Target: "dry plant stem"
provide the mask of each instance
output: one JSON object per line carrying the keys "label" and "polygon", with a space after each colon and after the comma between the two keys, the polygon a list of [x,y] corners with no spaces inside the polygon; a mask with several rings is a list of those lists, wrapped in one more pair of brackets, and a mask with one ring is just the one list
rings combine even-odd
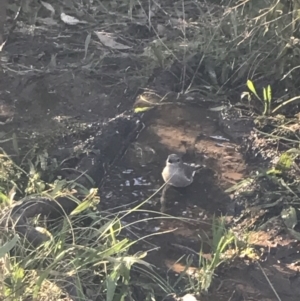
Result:
{"label": "dry plant stem", "polygon": [[283,80],[291,73],[295,70],[299,68],[300,68],[300,66],[297,66],[295,67],[290,70],[282,77],[281,82]]}
{"label": "dry plant stem", "polygon": [[283,140],[288,141],[294,143],[299,143],[299,141],[290,139],[283,137],[282,137],[275,135],[266,133],[261,131],[257,129],[253,129],[257,132],[263,135],[274,138]]}
{"label": "dry plant stem", "polygon": [[278,106],[273,110],[272,109],[272,113],[274,113],[281,108],[286,105],[298,99],[300,99],[300,96],[295,96],[297,97],[294,97],[284,102],[280,105]]}
{"label": "dry plant stem", "polygon": [[274,287],[270,281],[268,277],[265,272],[261,266],[259,262],[257,262],[258,265],[263,274],[271,288],[278,300],[278,301],[282,301],[278,294],[277,293]]}

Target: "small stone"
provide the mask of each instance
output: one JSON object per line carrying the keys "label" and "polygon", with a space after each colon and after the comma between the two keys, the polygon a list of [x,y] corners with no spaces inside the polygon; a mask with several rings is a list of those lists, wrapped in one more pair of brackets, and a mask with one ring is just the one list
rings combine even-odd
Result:
{"label": "small stone", "polygon": [[187,295],[183,296],[181,300],[184,301],[197,301],[197,299],[191,294],[185,294]]}

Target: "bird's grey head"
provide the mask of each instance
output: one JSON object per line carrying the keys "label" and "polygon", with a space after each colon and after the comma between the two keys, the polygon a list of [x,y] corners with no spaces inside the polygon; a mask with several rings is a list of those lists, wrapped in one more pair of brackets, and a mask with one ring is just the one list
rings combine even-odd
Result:
{"label": "bird's grey head", "polygon": [[168,165],[177,166],[175,165],[179,165],[183,162],[182,161],[181,157],[175,154],[172,154],[168,156],[166,163]]}

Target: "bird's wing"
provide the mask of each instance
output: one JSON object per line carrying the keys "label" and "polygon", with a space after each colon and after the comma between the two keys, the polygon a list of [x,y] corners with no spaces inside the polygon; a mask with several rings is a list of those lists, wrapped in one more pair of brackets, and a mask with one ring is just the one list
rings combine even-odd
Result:
{"label": "bird's wing", "polygon": [[184,172],[178,173],[177,172],[176,176],[178,179],[182,179],[184,181],[191,182],[194,174],[195,172],[196,171],[189,170]]}
{"label": "bird's wing", "polygon": [[185,172],[187,178],[192,178],[197,170],[196,166],[191,165],[187,164],[184,164]]}

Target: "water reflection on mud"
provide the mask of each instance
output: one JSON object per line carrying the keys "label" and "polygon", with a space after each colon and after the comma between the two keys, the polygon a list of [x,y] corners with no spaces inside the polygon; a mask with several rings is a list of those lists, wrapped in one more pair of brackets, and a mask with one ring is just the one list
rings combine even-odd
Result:
{"label": "water reflection on mud", "polygon": [[[137,142],[129,149],[121,162],[115,166],[101,188],[103,208],[112,211],[132,208],[145,201],[164,184],[161,175],[167,156],[171,153],[177,153],[183,155],[183,159],[187,162],[205,165],[195,176],[192,184],[185,188],[165,187],[151,198],[142,206],[142,210],[125,217],[131,222],[147,219],[146,221],[135,224],[141,232],[141,236],[151,233],[166,231],[170,233],[160,236],[156,236],[148,239],[148,242],[158,247],[150,256],[155,261],[159,260],[164,265],[172,259],[176,261],[180,255],[189,253],[188,249],[197,252],[210,235],[212,216],[229,215],[230,197],[223,191],[238,181],[243,177],[246,167],[240,153],[236,150],[237,146],[229,141],[219,129],[217,123],[215,113],[209,112],[197,107],[180,106],[173,106],[162,106],[152,111],[145,124],[145,129],[140,135]],[[178,217],[178,219],[164,218],[161,214]],[[159,219],[152,219],[159,216]]]}

